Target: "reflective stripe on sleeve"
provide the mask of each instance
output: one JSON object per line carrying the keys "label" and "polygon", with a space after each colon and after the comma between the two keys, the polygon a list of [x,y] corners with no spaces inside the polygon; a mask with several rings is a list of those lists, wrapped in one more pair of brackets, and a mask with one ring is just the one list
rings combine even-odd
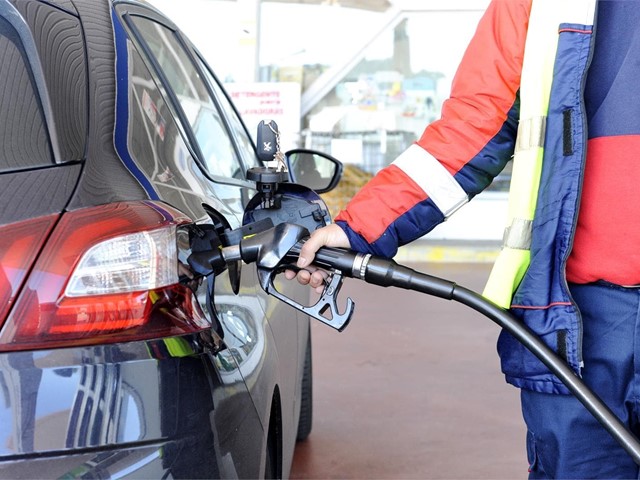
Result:
{"label": "reflective stripe on sleeve", "polygon": [[446,218],[450,217],[458,209],[468,202],[468,195],[454,178],[438,160],[418,145],[413,144],[392,163],[410,177],[431,199]]}

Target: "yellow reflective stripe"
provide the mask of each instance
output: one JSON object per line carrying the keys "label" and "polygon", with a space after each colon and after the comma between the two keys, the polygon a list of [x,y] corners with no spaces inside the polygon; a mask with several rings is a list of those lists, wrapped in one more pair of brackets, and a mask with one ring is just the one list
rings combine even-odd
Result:
{"label": "yellow reflective stripe", "polygon": [[514,155],[508,207],[508,225],[516,218],[525,218],[531,220],[534,216],[540,177],[543,153],[543,149],[538,147],[532,149],[519,151]]}
{"label": "yellow reflective stripe", "polygon": [[[483,292],[483,296],[502,308],[508,309],[511,305],[513,294],[527,270],[530,260],[530,250],[513,249],[505,248],[500,253],[493,267],[492,273],[487,283]],[[504,270],[510,273],[503,276],[494,274],[494,272],[503,272]]]}
{"label": "yellow reflective stripe", "polygon": [[437,159],[420,146],[413,144],[393,161],[393,165],[399,168],[418,184],[421,189],[427,194],[446,218],[450,217],[455,211],[468,202],[468,196],[456,180]]}
{"label": "yellow reflective stripe", "polygon": [[512,180],[510,188],[508,225],[516,218],[533,219],[537,196],[542,163],[544,138],[535,140],[536,134],[543,134],[544,120],[537,123],[534,119],[544,119],[547,115],[553,72],[558,40],[558,27],[561,21],[563,7],[559,4],[573,3],[575,0],[534,0],[531,10],[525,48],[520,89],[520,122],[516,144],[523,147],[515,151],[513,162]]}
{"label": "yellow reflective stripe", "polygon": [[570,23],[584,25],[593,25],[596,0],[533,0],[525,47],[520,89],[520,117],[514,157],[508,209],[508,227],[505,231],[505,242],[493,268],[483,294],[487,298],[503,308],[509,308],[512,296],[527,270],[530,260],[531,225],[535,211],[542,167],[546,121],[558,43],[558,30],[561,23]]}

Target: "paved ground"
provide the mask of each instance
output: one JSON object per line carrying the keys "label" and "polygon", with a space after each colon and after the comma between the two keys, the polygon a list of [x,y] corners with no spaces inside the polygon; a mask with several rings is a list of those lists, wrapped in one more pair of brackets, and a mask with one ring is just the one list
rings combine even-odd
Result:
{"label": "paved ground", "polygon": [[[500,327],[464,305],[398,289],[386,289],[347,279],[341,291],[343,303],[349,294],[357,304],[352,323],[342,334],[317,322],[313,322],[314,412],[314,429],[307,441],[298,444],[291,474],[292,479],[515,479],[528,477],[524,446],[525,432],[519,408],[518,391],[505,383],[500,372],[495,346]],[[491,263],[413,263],[412,268],[441,277],[477,291],[482,289]]]}

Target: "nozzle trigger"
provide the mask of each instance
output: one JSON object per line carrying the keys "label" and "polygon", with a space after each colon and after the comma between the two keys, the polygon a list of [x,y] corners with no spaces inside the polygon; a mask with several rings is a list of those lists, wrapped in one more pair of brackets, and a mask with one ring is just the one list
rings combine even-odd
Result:
{"label": "nozzle trigger", "polygon": [[[343,313],[339,312],[337,304],[337,297],[343,282],[343,275],[338,271],[334,271],[330,276],[318,301],[313,306],[304,306],[281,293],[277,290],[273,282],[274,276],[279,272],[272,270],[258,268],[258,276],[263,289],[269,294],[298,310],[323,323],[339,331],[344,330],[350,321],[354,311],[355,305],[351,298],[347,298],[346,306]],[[330,309],[330,318],[324,315]]]}

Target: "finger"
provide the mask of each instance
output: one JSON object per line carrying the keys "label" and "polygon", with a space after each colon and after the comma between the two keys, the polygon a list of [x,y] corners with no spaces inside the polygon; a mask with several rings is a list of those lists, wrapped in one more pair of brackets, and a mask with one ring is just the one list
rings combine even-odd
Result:
{"label": "finger", "polygon": [[299,257],[297,261],[297,265],[299,268],[303,268],[311,264],[318,249],[325,245],[325,236],[322,229],[315,231],[303,245]]}
{"label": "finger", "polygon": [[309,283],[311,279],[311,273],[305,270],[300,270],[297,274],[297,279],[300,284],[305,285],[309,284]]}
{"label": "finger", "polygon": [[349,248],[350,244],[345,232],[336,224],[332,224],[314,231],[306,242],[303,244],[298,261],[298,267],[303,268],[312,262],[318,249],[324,246]]}
{"label": "finger", "polygon": [[314,288],[323,287],[328,276],[327,272],[323,270],[315,270],[310,276],[309,285]]}

